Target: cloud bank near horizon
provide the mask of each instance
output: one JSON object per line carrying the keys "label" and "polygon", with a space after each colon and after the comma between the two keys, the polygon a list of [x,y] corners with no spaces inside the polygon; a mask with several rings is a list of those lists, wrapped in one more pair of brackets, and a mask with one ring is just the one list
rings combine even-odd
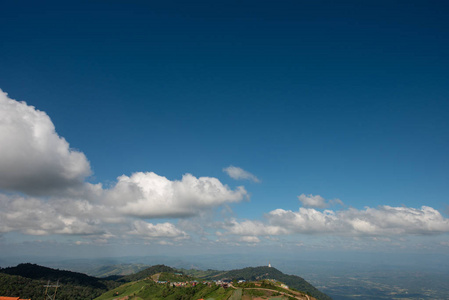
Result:
{"label": "cloud bank near horizon", "polygon": [[[395,207],[385,205],[375,208],[367,207],[363,210],[352,208],[337,210],[326,210],[322,211],[312,208],[300,207],[298,211],[276,209],[265,215],[265,220],[247,220],[239,222],[234,219],[223,223],[219,226],[223,231],[218,232],[220,236],[235,236],[252,237],[298,235],[309,235],[352,237],[358,238],[365,237],[383,237],[387,238],[396,236],[432,236],[440,234],[449,233],[449,219],[442,216],[440,212],[431,207],[423,206],[421,208]],[[309,195],[309,198],[324,199]]]}
{"label": "cloud bank near horizon", "polygon": [[[232,189],[214,177],[196,177],[191,174],[184,174],[180,180],[172,180],[152,172],[135,172],[129,176],[121,174],[110,188],[104,188],[101,183],[93,184],[86,181],[92,173],[89,161],[82,152],[72,149],[67,141],[57,134],[54,124],[46,113],[26,104],[9,98],[5,92],[0,91],[0,190],[0,234],[14,232],[31,236],[56,235],[74,235],[104,242],[114,238],[132,237],[167,244],[193,239],[199,232],[218,242],[233,239],[238,243],[255,244],[269,241],[270,237],[312,235],[320,236],[327,235],[346,237],[385,237],[411,235],[433,235],[449,233],[449,219],[445,218],[436,209],[426,206],[418,208],[383,206],[362,209],[346,208],[332,210],[326,209],[333,204],[344,205],[340,199],[327,200],[318,195],[302,194],[297,198],[302,205],[297,212],[280,208],[270,211],[260,220],[246,220],[228,219],[217,225],[201,219],[204,214],[212,212],[216,208],[249,199],[249,194],[243,186]],[[256,176],[238,167],[230,166],[223,169],[231,178],[260,182]],[[189,227],[183,220],[196,217],[199,223]],[[147,219],[160,219],[156,224]]]}

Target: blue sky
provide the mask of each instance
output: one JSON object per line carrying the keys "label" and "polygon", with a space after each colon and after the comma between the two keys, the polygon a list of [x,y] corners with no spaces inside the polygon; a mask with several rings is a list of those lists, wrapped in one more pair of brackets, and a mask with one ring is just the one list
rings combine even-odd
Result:
{"label": "blue sky", "polygon": [[36,2],[6,3],[0,13],[0,80],[1,96],[0,141],[0,249],[18,249],[25,243],[55,242],[62,249],[78,247],[88,255],[107,247],[142,255],[157,251],[180,251],[184,248],[238,251],[256,246],[273,247],[281,244],[288,251],[341,248],[352,250],[448,252],[449,152],[449,38],[448,5],[441,1],[348,1],[338,4],[328,1],[230,1],[182,3],[175,0],[157,4],[145,1]]}

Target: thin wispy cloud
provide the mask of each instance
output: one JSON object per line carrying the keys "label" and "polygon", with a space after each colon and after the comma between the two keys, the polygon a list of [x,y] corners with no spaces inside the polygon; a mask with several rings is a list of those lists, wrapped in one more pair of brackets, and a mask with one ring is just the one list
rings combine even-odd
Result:
{"label": "thin wispy cloud", "polygon": [[339,204],[339,205],[343,205],[342,201],[338,199],[333,199],[328,201],[319,195],[315,195],[309,194],[310,195],[300,194],[302,195],[298,196],[298,200],[301,202],[304,207],[319,208],[326,208],[332,205]]}
{"label": "thin wispy cloud", "polygon": [[242,168],[237,167],[230,165],[232,166],[227,167],[222,170],[232,178],[236,180],[249,180],[254,182],[259,183],[260,181],[256,176],[249,172],[242,169]]}
{"label": "thin wispy cloud", "polygon": [[260,243],[260,239],[258,237],[254,236],[244,236],[240,238],[239,241],[242,242],[255,244]]}
{"label": "thin wispy cloud", "polygon": [[145,238],[152,239],[164,238],[183,239],[189,238],[187,233],[179,229],[173,224],[168,222],[156,224],[154,224],[142,221],[138,220],[140,221],[135,221],[133,225],[134,229],[129,233],[131,234],[138,235]]}

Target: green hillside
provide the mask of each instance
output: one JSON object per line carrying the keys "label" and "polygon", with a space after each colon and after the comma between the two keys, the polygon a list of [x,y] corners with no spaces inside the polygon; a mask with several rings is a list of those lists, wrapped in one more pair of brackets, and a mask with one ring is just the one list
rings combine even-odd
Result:
{"label": "green hillside", "polygon": [[128,275],[131,275],[141,271],[149,267],[148,265],[142,264],[118,264],[114,265],[107,265],[94,268],[89,270],[88,274],[100,278],[106,278],[108,277],[113,278],[117,278]]}
{"label": "green hillside", "polygon": [[217,300],[228,299],[234,293],[234,289],[225,289],[219,286],[213,285],[199,284],[195,286],[178,287],[174,287],[169,284],[159,284],[149,279],[128,283],[127,283],[119,287],[107,292],[94,300],[105,300],[120,299],[128,297],[128,299],[143,300],[152,299],[156,300],[160,299],[177,300],[204,299],[208,298]]}
{"label": "green hillside", "polygon": [[27,278],[31,279],[42,280],[58,281],[62,284],[70,284],[80,286],[87,286],[95,288],[103,289],[107,289],[109,288],[107,283],[98,278],[86,275],[81,273],[69,271],[62,270],[58,270],[41,266],[34,264],[26,263],[24,264],[20,264],[15,267],[11,267],[0,269],[0,273],[12,275],[16,275]]}
{"label": "green hillside", "polygon": [[273,279],[284,283],[294,289],[308,294],[320,300],[329,300],[331,298],[317,289],[302,278],[298,276],[285,274],[275,268],[271,267],[262,266],[260,267],[251,267],[228,271],[214,271],[210,270],[201,272],[197,270],[193,270],[192,273],[185,271],[189,274],[196,274],[199,278],[210,279],[221,279],[255,281],[265,279]]}
{"label": "green hillside", "polygon": [[301,293],[297,293],[280,287],[280,284],[273,284],[267,280],[258,282],[259,287],[256,287],[256,283],[249,284],[236,285],[236,287],[229,287],[225,288],[217,284],[211,282],[205,283],[199,283],[195,285],[188,284],[182,287],[176,287],[168,283],[157,283],[151,279],[147,279],[125,284],[113,290],[107,292],[94,300],[112,300],[116,299],[139,300],[161,299],[178,300],[204,299],[215,300],[243,300],[260,299],[260,297],[265,297],[265,299],[291,300],[296,299],[305,299],[315,300],[315,298],[309,297]]}
{"label": "green hillside", "polygon": [[[132,282],[128,282],[119,287],[107,292],[94,300],[128,299],[132,300],[163,299],[184,300],[191,299],[231,299],[235,300],[246,299],[253,299],[259,297],[266,297],[266,299],[320,299],[327,300],[331,298],[319,291],[299,276],[287,275],[274,268],[265,267],[247,268],[238,270],[224,271],[209,270],[205,271],[193,270],[184,270],[180,272],[163,265],[156,265],[133,275],[137,280]],[[225,280],[234,282],[233,286],[221,287]],[[238,284],[237,280],[246,280],[245,283]],[[182,281],[183,286],[173,286]],[[190,278],[184,274],[195,275]],[[198,283],[194,278],[201,278]],[[288,285],[289,289],[285,287],[282,283]]]}
{"label": "green hillside", "polygon": [[163,265],[154,265],[139,272],[131,275],[125,276],[119,279],[118,281],[121,282],[129,282],[141,280],[145,279],[152,276],[153,275],[160,273],[166,272],[167,273],[174,273],[178,272],[178,271],[170,267]]}

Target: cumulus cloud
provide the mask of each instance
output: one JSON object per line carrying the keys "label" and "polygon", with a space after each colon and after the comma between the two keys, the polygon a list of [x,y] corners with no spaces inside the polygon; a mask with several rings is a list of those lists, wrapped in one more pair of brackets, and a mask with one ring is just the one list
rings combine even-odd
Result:
{"label": "cumulus cloud", "polygon": [[30,194],[44,194],[54,190],[63,189],[81,184],[91,173],[90,165],[84,154],[78,151],[71,149],[68,142],[56,133],[54,125],[48,115],[23,102],[19,102],[9,98],[7,94],[0,90],[0,144],[2,145],[0,159],[0,189],[24,192]]}
{"label": "cumulus cloud", "polygon": [[245,236],[256,236],[273,235],[277,235],[288,234],[288,230],[281,227],[277,226],[270,225],[260,221],[256,221],[248,220],[240,222],[234,219],[230,220],[230,221],[223,223],[221,227],[226,230],[227,233],[236,235]]}
{"label": "cumulus cloud", "polygon": [[0,233],[16,231],[31,235],[68,234],[87,235],[103,235],[108,232],[115,232],[108,237],[124,235],[128,224],[133,224],[133,233],[147,238],[156,237],[163,231],[166,237],[174,233],[179,237],[179,233],[167,223],[155,225],[144,223],[136,222],[136,218],[175,218],[199,215],[203,212],[217,206],[232,202],[238,202],[248,195],[243,187],[232,190],[221,183],[218,179],[207,177],[197,178],[189,174],[184,175],[181,181],[173,181],[153,173],[136,173],[129,177],[124,175],[119,177],[116,185],[108,189],[104,189],[99,185],[85,184],[79,193],[63,197],[59,196],[40,198],[36,197],[0,194]]}
{"label": "cumulus cloud", "polygon": [[85,184],[79,193],[63,197],[59,196],[54,196],[42,198],[30,196],[0,194],[0,233],[13,232],[19,232],[29,235],[47,235],[51,234],[82,235],[103,235],[113,231],[108,237],[124,235],[128,224],[133,224],[133,233],[137,236],[141,235],[146,238],[159,237],[186,236],[185,232],[178,231],[168,223],[153,225],[149,223],[135,222],[136,218],[186,217],[200,214],[204,211],[226,203],[237,202],[245,198],[247,193],[243,187],[232,190],[214,178],[204,177],[197,178],[189,174],[184,175],[181,181],[171,181],[154,173],[135,173],[131,177],[123,176],[119,177],[117,184],[109,189],[104,189],[99,185]]}
{"label": "cumulus cloud", "polygon": [[424,206],[419,209],[402,207],[381,206],[377,208],[370,208],[368,207],[363,210],[359,210],[352,208],[346,210],[336,211],[326,210],[322,212],[314,209],[301,208],[296,212],[279,209],[270,212],[267,217],[272,225],[288,228],[290,232],[299,233],[335,233],[345,235],[349,234],[356,235],[390,235],[413,234],[435,234],[449,232],[449,219],[445,219],[438,211],[430,207]]}
{"label": "cumulus cloud", "polygon": [[179,229],[173,224],[168,222],[156,224],[149,223],[142,221],[134,221],[134,229],[129,233],[136,235],[146,238],[150,239],[165,238],[176,239],[176,240],[188,238],[189,237],[187,233]]}
{"label": "cumulus cloud", "polygon": [[31,235],[63,234],[68,235],[95,235],[106,233],[101,227],[97,219],[90,217],[91,206],[84,201],[72,201],[68,202],[62,201],[43,201],[37,198],[15,196],[9,197],[0,194],[0,232],[7,232],[16,231]]}
{"label": "cumulus cloud", "polygon": [[144,173],[138,172],[129,177],[124,175],[119,177],[116,186],[107,192],[107,203],[116,207],[118,211],[124,214],[134,216],[150,218],[163,217],[183,217],[197,215],[200,211],[227,203],[238,202],[247,197],[247,192],[243,187],[239,187],[235,190],[231,190],[228,186],[222,184],[218,179],[210,177],[203,177],[197,178],[190,174],[185,174],[180,181],[176,180],[172,181],[164,177],[151,172]]}
{"label": "cumulus cloud", "polygon": [[25,103],[10,99],[7,94],[0,90],[0,188],[4,193],[0,193],[0,233],[16,231],[31,235],[66,234],[89,235],[100,235],[105,239],[115,236],[107,230],[112,230],[119,235],[129,231],[129,225],[133,226],[135,234],[141,233],[147,237],[155,237],[159,234],[185,236],[184,232],[177,231],[167,223],[154,225],[135,222],[136,218],[176,218],[198,215],[202,212],[221,205],[241,201],[249,196],[243,186],[232,190],[215,178],[207,177],[198,178],[190,174],[185,174],[181,180],[171,180],[151,172],[138,172],[129,176],[123,175],[117,178],[116,184],[106,190],[100,183],[94,184],[85,181],[91,173],[89,161],[83,153],[70,148],[69,143],[57,134],[53,123],[47,114]]}
{"label": "cumulus cloud", "polygon": [[246,180],[250,180],[254,182],[260,182],[260,180],[254,175],[238,167],[233,166],[229,166],[229,167],[223,169],[224,172],[228,174],[231,178],[238,180],[242,179]]}
{"label": "cumulus cloud", "polygon": [[318,234],[325,235],[327,234],[345,236],[383,236],[408,235],[433,235],[449,232],[449,219],[444,218],[438,211],[428,206],[424,206],[419,209],[402,207],[381,206],[377,208],[370,208],[368,207],[363,210],[358,210],[353,208],[337,211],[327,210],[321,211],[311,208],[300,208],[297,212],[281,209],[277,209],[272,211],[266,215],[266,222],[246,220],[242,222],[232,221],[223,226],[227,234],[231,234],[243,236],[278,235],[305,234]]}
{"label": "cumulus cloud", "polygon": [[[156,241],[161,244],[169,244],[175,241],[191,238],[186,231],[204,234],[211,233],[202,228],[203,224],[188,228],[178,221],[177,226],[169,222],[154,224],[143,221],[142,218],[179,218],[199,216],[215,207],[240,202],[249,196],[244,187],[232,189],[211,177],[196,177],[187,173],[179,180],[172,180],[151,172],[139,172],[118,177],[116,183],[109,188],[86,182],[86,178],[91,174],[90,164],[84,154],[71,148],[68,142],[58,135],[52,122],[48,115],[23,102],[13,100],[0,90],[0,189],[5,192],[0,194],[0,233],[17,232],[29,235],[83,235],[95,238],[97,242],[105,242],[110,238],[132,236]],[[343,204],[340,200],[327,200],[320,196],[303,194],[297,197],[303,206],[297,211],[277,209],[266,214],[264,220],[232,220],[220,223],[218,236],[240,242],[255,244],[260,242],[260,237],[301,234],[319,234],[355,236],[368,236],[380,240],[396,235],[427,235],[449,232],[449,221],[433,208],[425,206],[417,208],[382,206],[376,208],[331,210],[320,211],[335,203]],[[259,181],[256,176],[238,167],[230,166],[222,170],[232,178]]]}
{"label": "cumulus cloud", "polygon": [[311,195],[306,196],[305,194],[300,194],[302,195],[298,196],[299,201],[303,204],[303,206],[307,207],[326,208],[328,205],[324,198],[319,195],[314,196],[310,194]]}
{"label": "cumulus cloud", "polygon": [[334,212],[329,210],[322,212],[313,209],[303,208],[301,207],[298,212],[287,211],[282,209],[277,209],[269,213],[267,217],[273,225],[288,229],[289,232],[309,233],[330,232],[338,231],[338,227],[340,226],[339,221]]}
{"label": "cumulus cloud", "polygon": [[338,199],[335,199],[327,201],[322,197],[320,195],[316,195],[308,194],[310,195],[301,194],[301,195],[297,197],[304,207],[322,208],[326,208],[330,206],[330,205],[337,204],[343,205],[342,201]]}

